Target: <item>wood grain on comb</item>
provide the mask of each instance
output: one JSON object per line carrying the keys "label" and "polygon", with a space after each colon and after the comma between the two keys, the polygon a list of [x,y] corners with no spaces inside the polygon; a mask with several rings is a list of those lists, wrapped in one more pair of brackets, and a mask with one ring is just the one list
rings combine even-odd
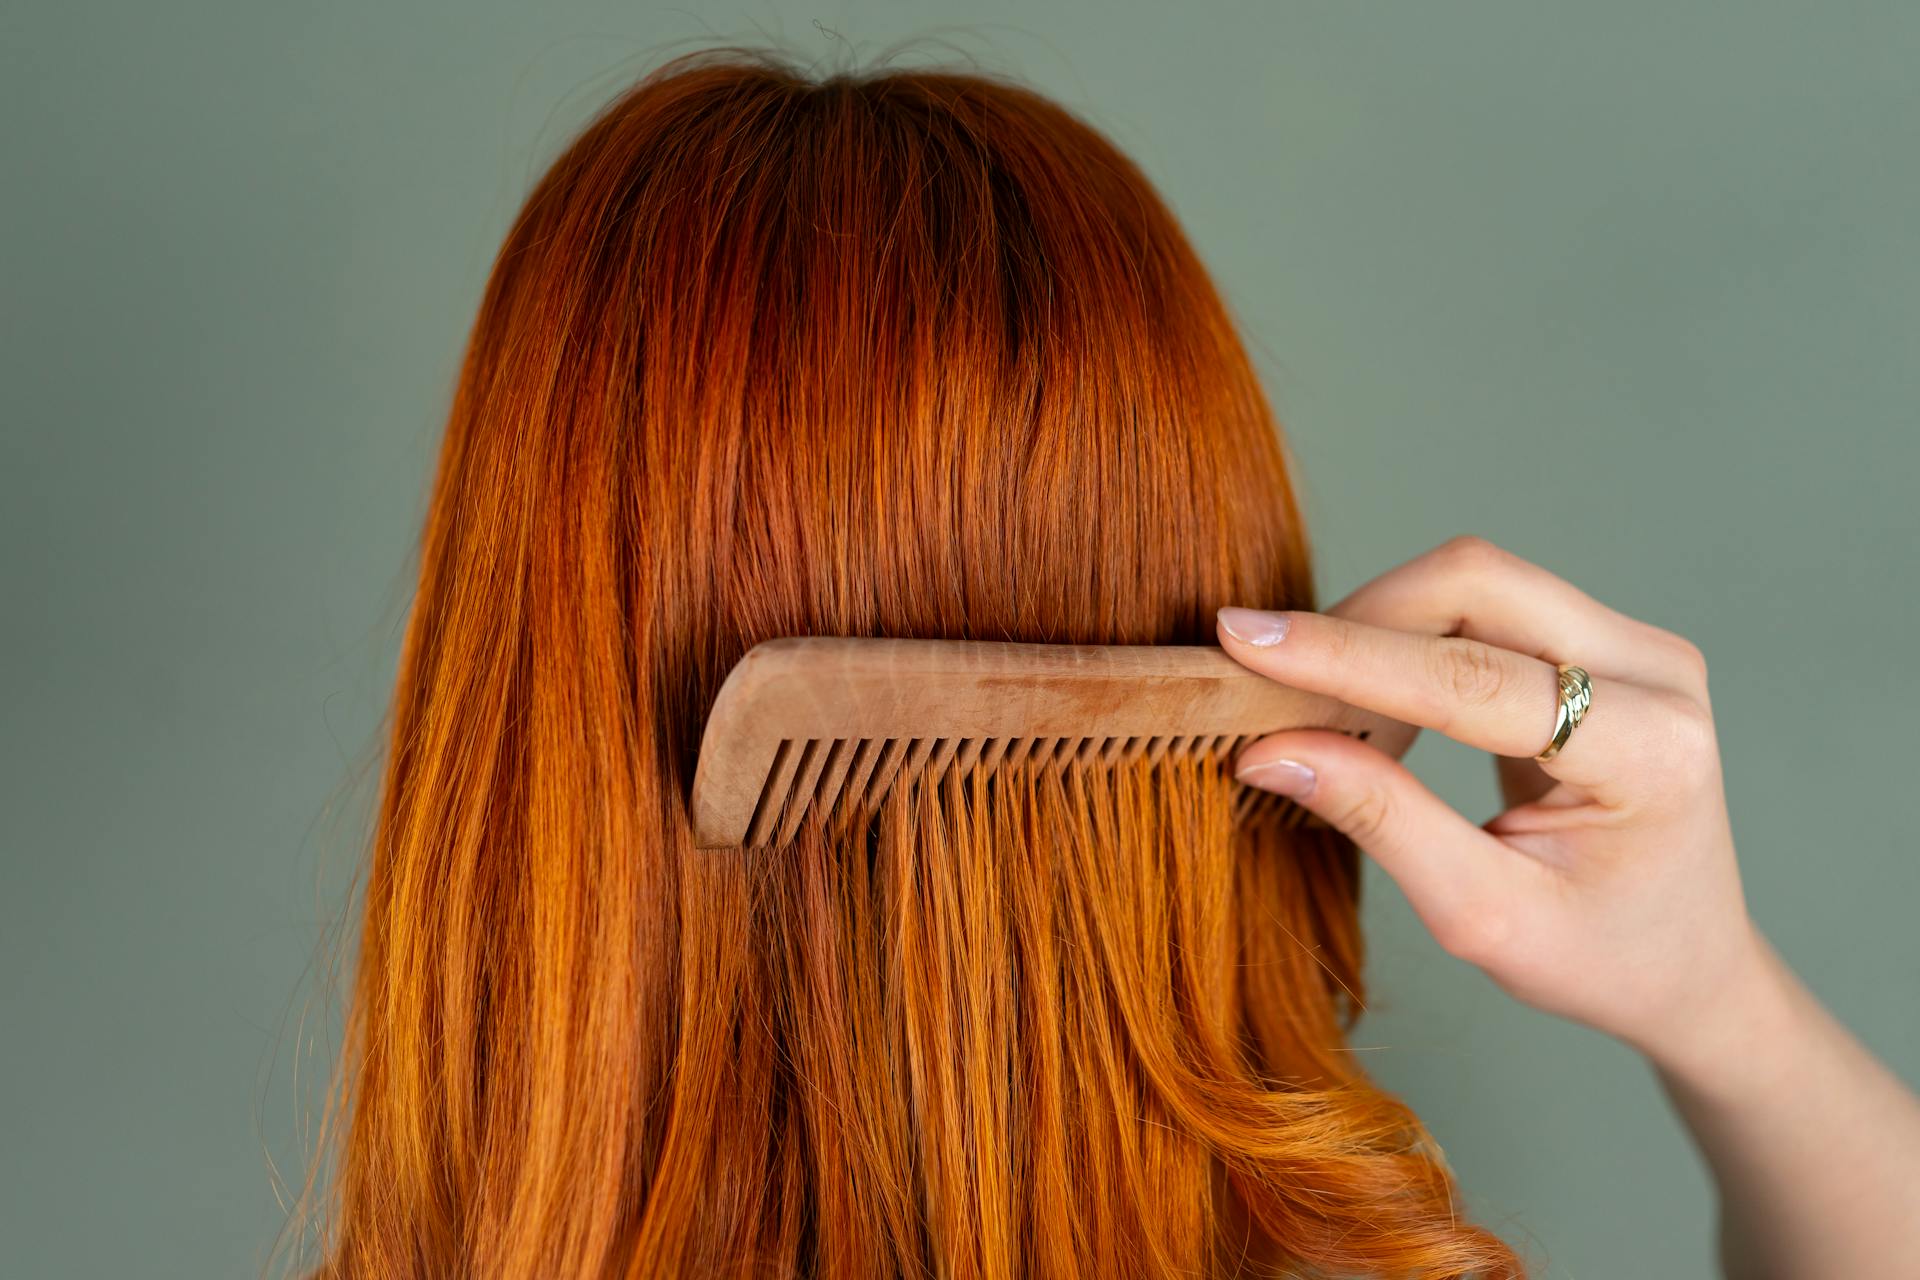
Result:
{"label": "wood grain on comb", "polygon": [[[1410,726],[1318,694],[1292,689],[1250,672],[1214,646],[1100,646],[877,638],[797,637],[764,641],[745,654],[723,683],[705,727],[692,793],[692,826],[697,847],[760,847],[788,842],[810,814],[834,826],[863,820],[895,786],[938,777],[947,770],[1112,766],[1133,760],[1231,755],[1260,736],[1283,728],[1326,727],[1359,736],[1399,757],[1418,732]],[[1238,785],[1234,802],[1237,819],[1283,804],[1295,821],[1305,812],[1271,794]]]}

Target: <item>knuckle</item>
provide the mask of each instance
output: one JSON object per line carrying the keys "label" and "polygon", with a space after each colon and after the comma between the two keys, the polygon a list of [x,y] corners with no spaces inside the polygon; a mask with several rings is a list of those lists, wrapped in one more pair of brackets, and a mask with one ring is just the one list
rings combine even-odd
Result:
{"label": "knuckle", "polygon": [[1435,651],[1440,685],[1458,702],[1470,705],[1487,705],[1499,700],[1505,690],[1507,671],[1491,647],[1475,641],[1447,636],[1439,641]]}
{"label": "knuckle", "polygon": [[1439,922],[1433,931],[1437,942],[1451,955],[1474,964],[1484,965],[1499,956],[1505,948],[1512,933],[1510,918],[1498,911],[1485,908],[1455,910]]}
{"label": "knuckle", "polygon": [[1719,769],[1717,739],[1711,714],[1699,703],[1687,697],[1673,695],[1662,699],[1661,729],[1658,756],[1661,772],[1671,780],[1690,786],[1710,780]]}
{"label": "knuckle", "polygon": [[1376,785],[1369,785],[1361,788],[1344,808],[1335,825],[1363,848],[1376,846],[1388,836],[1394,806],[1385,790]]}
{"label": "knuckle", "polygon": [[1650,632],[1653,640],[1691,680],[1697,687],[1705,687],[1707,679],[1707,661],[1701,648],[1685,636],[1659,627],[1651,627]]}
{"label": "knuckle", "polygon": [[1321,655],[1333,668],[1344,669],[1351,658],[1353,650],[1353,632],[1351,626],[1342,620],[1314,628],[1317,633],[1314,637],[1321,649]]}
{"label": "knuckle", "polygon": [[1490,568],[1505,561],[1509,553],[1491,541],[1478,535],[1462,534],[1449,539],[1440,549],[1447,558],[1458,566],[1468,569]]}
{"label": "knuckle", "polygon": [[1707,660],[1699,646],[1685,637],[1675,636],[1676,648],[1679,657],[1689,671],[1702,686],[1707,681]]}

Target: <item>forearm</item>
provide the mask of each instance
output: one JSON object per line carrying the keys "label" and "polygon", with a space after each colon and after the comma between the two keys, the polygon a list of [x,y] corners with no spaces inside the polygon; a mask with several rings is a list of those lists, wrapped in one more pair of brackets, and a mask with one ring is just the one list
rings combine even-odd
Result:
{"label": "forearm", "polygon": [[1651,1048],[1648,1053],[1673,1104],[1705,1157],[1720,1192],[1722,1262],[1734,1280],[1799,1280],[1888,1275],[1920,1258],[1920,1100],[1815,999],[1762,939],[1759,959],[1736,990],[1716,994],[1715,1012],[1678,1043]]}

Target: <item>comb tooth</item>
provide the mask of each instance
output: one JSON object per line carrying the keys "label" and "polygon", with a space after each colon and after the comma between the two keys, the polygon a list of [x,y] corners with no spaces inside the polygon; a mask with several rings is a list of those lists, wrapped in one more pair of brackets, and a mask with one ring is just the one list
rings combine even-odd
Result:
{"label": "comb tooth", "polygon": [[1019,738],[1011,741],[1009,749],[1001,762],[1004,768],[1011,768],[1021,765],[1031,753],[1035,741],[1030,738]]}
{"label": "comb tooth", "polygon": [[1031,758],[1036,768],[1045,769],[1050,767],[1063,739],[1055,736],[1038,739]]}
{"label": "comb tooth", "polygon": [[1119,758],[1124,762],[1130,763],[1139,759],[1144,755],[1152,739],[1147,737],[1135,737],[1126,740]]}
{"label": "comb tooth", "polygon": [[768,834],[784,803],[799,753],[793,740],[781,740],[766,783],[763,787],[745,842],[748,847],[766,844]]}
{"label": "comb tooth", "polygon": [[983,773],[992,772],[1001,762],[1014,740],[1005,738],[996,738],[987,741],[979,761],[980,768]]}
{"label": "comb tooth", "polygon": [[1077,767],[1089,765],[1102,755],[1103,740],[1095,737],[1087,737],[1076,742],[1070,739],[1063,745],[1063,752],[1071,765]]}
{"label": "comb tooth", "polygon": [[853,739],[839,739],[834,742],[821,774],[814,809],[823,822],[831,816],[853,760],[861,743]]}
{"label": "comb tooth", "polygon": [[846,780],[843,784],[841,810],[843,815],[850,818],[861,808],[865,798],[865,789],[876,764],[888,745],[887,739],[860,739]]}
{"label": "comb tooth", "polygon": [[961,740],[956,738],[938,739],[925,766],[924,776],[929,783],[936,782],[943,773],[947,765],[953,758]]}
{"label": "comb tooth", "polygon": [[1186,753],[1193,740],[1189,734],[1170,738],[1167,744],[1167,754],[1170,759],[1177,759]]}
{"label": "comb tooth", "polygon": [[887,740],[886,748],[873,771],[866,790],[860,801],[860,809],[869,812],[876,807],[890,786],[911,745],[911,739],[896,738]]}
{"label": "comb tooth", "polygon": [[977,738],[961,739],[961,746],[955,758],[955,770],[963,776],[972,768],[982,755],[984,740]]}
{"label": "comb tooth", "polygon": [[1288,829],[1298,829],[1312,818],[1311,812],[1289,798],[1276,795],[1272,799],[1272,808],[1275,814],[1281,817]]}
{"label": "comb tooth", "polygon": [[1102,764],[1110,766],[1120,759],[1131,739],[1115,737],[1106,739],[1102,742],[1099,757]]}
{"label": "comb tooth", "polygon": [[1261,802],[1262,797],[1271,794],[1243,784],[1237,788],[1233,808],[1235,822],[1242,822],[1252,817]]}
{"label": "comb tooth", "polygon": [[807,743],[775,844],[784,844],[792,840],[807,810],[827,752],[827,740],[809,739]]}
{"label": "comb tooth", "polygon": [[1148,740],[1145,752],[1147,759],[1152,763],[1158,763],[1167,753],[1171,739],[1164,736],[1154,736]]}
{"label": "comb tooth", "polygon": [[940,740],[925,738],[916,738],[911,740],[910,748],[895,779],[896,784],[905,786],[914,784],[920,779],[928,758]]}

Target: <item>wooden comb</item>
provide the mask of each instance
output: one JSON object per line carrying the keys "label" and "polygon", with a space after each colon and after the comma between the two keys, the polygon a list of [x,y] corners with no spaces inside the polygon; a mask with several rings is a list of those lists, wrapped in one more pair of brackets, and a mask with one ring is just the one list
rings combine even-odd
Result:
{"label": "wooden comb", "polygon": [[[746,653],[725,679],[706,722],[692,792],[691,821],[697,847],[761,847],[789,842],[809,813],[837,826],[869,818],[890,789],[955,768],[1049,767],[1231,753],[1266,733],[1285,728],[1323,727],[1353,734],[1398,757],[1411,745],[1418,729],[1323,695],[1284,686],[1245,668],[1214,646],[1109,646],[883,638],[793,637],[764,641]],[[1234,803],[1237,820],[1282,798],[1239,784]],[[1297,821],[1305,811],[1285,801]]]}

